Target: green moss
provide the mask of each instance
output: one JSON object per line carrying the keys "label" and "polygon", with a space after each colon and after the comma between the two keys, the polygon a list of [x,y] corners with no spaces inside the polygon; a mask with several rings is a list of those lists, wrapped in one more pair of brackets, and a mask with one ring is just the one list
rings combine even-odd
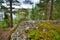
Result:
{"label": "green moss", "polygon": [[[55,27],[59,27],[57,26],[55,26],[52,22],[48,21],[45,22],[41,23],[42,22],[38,22],[36,23],[38,27],[38,29],[31,28],[33,29],[31,30],[30,30],[28,35],[34,40],[60,40],[60,39],[59,29]],[[45,31],[42,30],[45,29]],[[34,36],[31,36],[32,35]]]}
{"label": "green moss", "polygon": [[30,38],[34,38],[36,33],[37,32],[33,29],[30,29],[28,37]]}
{"label": "green moss", "polygon": [[60,40],[60,34],[59,34],[55,31],[51,30],[51,31],[54,36],[56,40]]}

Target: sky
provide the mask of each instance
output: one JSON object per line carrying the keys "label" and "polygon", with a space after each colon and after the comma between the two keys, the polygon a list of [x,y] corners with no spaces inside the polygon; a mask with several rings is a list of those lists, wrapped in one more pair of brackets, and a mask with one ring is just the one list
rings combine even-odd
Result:
{"label": "sky", "polygon": [[[17,0],[21,3],[20,7],[18,6],[14,6],[12,7],[18,8],[22,7],[23,8],[32,8],[32,5],[28,4],[25,4],[22,2],[26,0]],[[33,7],[35,7],[35,4],[39,3],[39,0],[31,0],[29,1],[33,2]],[[4,6],[9,7],[5,5],[5,4],[4,2]],[[4,1],[5,1],[6,0],[4,0]]]}
{"label": "sky", "polygon": [[35,3],[39,3],[39,0],[30,0]]}
{"label": "sky", "polygon": [[[31,0],[34,4],[39,3],[39,0]],[[26,1],[24,0],[17,0],[21,2]]]}
{"label": "sky", "polygon": [[[32,5],[26,4],[25,4],[22,2],[26,0],[17,0],[22,3],[22,6],[27,7],[33,8],[32,7]],[[33,6],[35,7],[35,4],[39,3],[40,0],[31,0],[29,1],[33,2]]]}

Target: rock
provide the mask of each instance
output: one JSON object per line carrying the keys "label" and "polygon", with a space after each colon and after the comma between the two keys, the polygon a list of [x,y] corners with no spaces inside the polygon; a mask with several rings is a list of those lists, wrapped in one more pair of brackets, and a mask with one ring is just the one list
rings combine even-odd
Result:
{"label": "rock", "polygon": [[[27,40],[28,39],[27,36],[29,34],[25,34],[28,33],[30,28],[34,28],[35,24],[34,26],[34,20],[33,22],[31,21],[25,21],[21,23],[20,23],[18,27],[15,31],[11,36],[11,40]],[[36,28],[37,28],[37,27],[36,26]]]}

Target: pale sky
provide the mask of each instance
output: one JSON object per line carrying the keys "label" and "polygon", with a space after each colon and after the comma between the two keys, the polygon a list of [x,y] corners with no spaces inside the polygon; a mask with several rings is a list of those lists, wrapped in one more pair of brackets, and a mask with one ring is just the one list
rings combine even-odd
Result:
{"label": "pale sky", "polygon": [[[33,8],[32,7],[32,5],[26,4],[25,4],[22,2],[26,0],[19,0],[17,1],[21,2],[22,6],[27,7]],[[31,0],[32,3],[33,1],[33,6],[35,6],[35,4],[39,3],[40,0]]]}
{"label": "pale sky", "polygon": [[[22,4],[19,6],[14,6],[13,4],[13,7],[18,8],[22,7],[23,8],[32,8],[32,5],[28,4],[25,4],[22,2],[26,0],[17,0]],[[33,3],[33,7],[35,7],[35,4],[40,2],[38,1],[40,0],[31,0]],[[7,7],[8,7],[10,6],[6,6],[5,3],[3,5]]]}
{"label": "pale sky", "polygon": [[[39,0],[30,0],[34,3],[39,3]],[[21,2],[26,1],[24,0],[17,0]]]}
{"label": "pale sky", "polygon": [[39,0],[30,0],[35,3],[39,3]]}
{"label": "pale sky", "polygon": [[[24,8],[32,8],[32,5],[26,4],[25,4],[22,2],[26,0],[17,0],[23,5],[20,5]],[[33,2],[33,7],[35,7],[35,4],[39,3],[39,0],[31,0],[31,2]]]}

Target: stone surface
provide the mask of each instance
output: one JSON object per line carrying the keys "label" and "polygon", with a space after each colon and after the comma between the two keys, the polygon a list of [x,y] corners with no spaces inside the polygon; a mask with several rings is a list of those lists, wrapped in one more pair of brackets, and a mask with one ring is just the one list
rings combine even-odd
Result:
{"label": "stone surface", "polygon": [[25,21],[21,23],[20,23],[18,27],[15,31],[11,36],[11,40],[27,40],[27,33],[26,35],[25,30],[29,29],[30,28],[34,27],[34,23],[36,22],[33,21]]}

